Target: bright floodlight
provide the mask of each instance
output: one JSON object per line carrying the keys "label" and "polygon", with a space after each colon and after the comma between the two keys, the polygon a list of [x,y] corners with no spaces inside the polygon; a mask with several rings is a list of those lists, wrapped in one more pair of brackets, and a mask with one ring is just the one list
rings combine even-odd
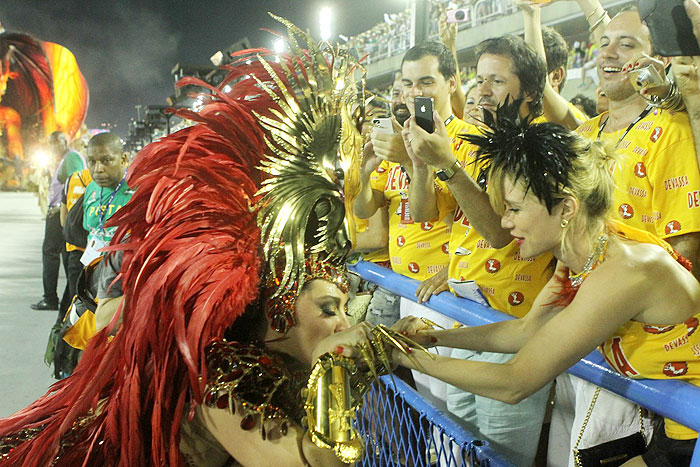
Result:
{"label": "bright floodlight", "polygon": [[34,166],[41,169],[48,169],[50,162],[51,158],[48,152],[40,150],[34,153],[32,160]]}
{"label": "bright floodlight", "polygon": [[320,11],[319,15],[320,27],[320,35],[322,40],[326,41],[330,39],[331,35],[331,25],[332,13],[330,7],[323,7]]}
{"label": "bright floodlight", "polygon": [[274,43],[274,49],[275,53],[280,54],[284,52],[285,50],[285,44],[283,40],[281,39],[276,39]]}

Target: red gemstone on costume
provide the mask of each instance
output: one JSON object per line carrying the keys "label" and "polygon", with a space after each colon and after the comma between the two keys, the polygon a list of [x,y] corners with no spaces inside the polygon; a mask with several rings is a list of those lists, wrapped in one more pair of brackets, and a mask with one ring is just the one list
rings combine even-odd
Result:
{"label": "red gemstone on costume", "polygon": [[631,205],[625,203],[620,205],[618,211],[620,216],[624,219],[629,219],[633,217],[634,215],[634,210]]}
{"label": "red gemstone on costume", "polygon": [[266,367],[272,366],[273,362],[269,357],[262,355],[264,356],[259,357],[257,362]]}
{"label": "red gemstone on costume", "polygon": [[220,409],[224,409],[228,407],[229,405],[229,398],[228,394],[223,394],[225,395],[220,396],[217,401],[216,403],[216,407]]}
{"label": "red gemstone on costume", "polygon": [[241,429],[246,430],[250,430],[255,427],[255,417],[252,415],[248,415],[242,419],[240,425]]}
{"label": "red gemstone on costume", "polygon": [[685,375],[688,371],[688,367],[687,362],[668,362],[664,367],[663,371],[664,375],[671,377],[676,377]]}
{"label": "red gemstone on costume", "polygon": [[486,261],[485,265],[485,269],[488,273],[492,273],[493,274],[499,271],[501,267],[500,261],[496,259],[490,259]]}
{"label": "red gemstone on costume", "polygon": [[665,233],[668,235],[676,233],[680,231],[681,229],[681,224],[677,220],[673,220],[669,222],[668,222],[665,227]]}
{"label": "red gemstone on costume", "polygon": [[516,306],[522,304],[524,300],[524,296],[521,292],[515,291],[517,292],[512,292],[508,297],[508,301],[511,306]]}
{"label": "red gemstone on costume", "polygon": [[244,370],[238,369],[229,372],[221,377],[221,380],[225,382],[230,382],[234,381],[242,376]]}

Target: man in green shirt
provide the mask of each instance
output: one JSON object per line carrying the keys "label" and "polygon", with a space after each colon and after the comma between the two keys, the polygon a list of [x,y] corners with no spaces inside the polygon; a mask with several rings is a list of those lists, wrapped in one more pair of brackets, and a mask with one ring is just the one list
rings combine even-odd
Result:
{"label": "man in green shirt", "polygon": [[114,213],[129,201],[133,193],[126,183],[126,173],[129,160],[119,136],[111,133],[102,133],[93,137],[89,142],[87,148],[87,161],[89,170],[93,180],[86,188],[84,196],[84,210],[83,225],[88,234],[88,241],[86,250],[81,260],[86,265],[102,254],[98,251],[108,244],[114,234],[115,227],[105,228],[104,224]]}

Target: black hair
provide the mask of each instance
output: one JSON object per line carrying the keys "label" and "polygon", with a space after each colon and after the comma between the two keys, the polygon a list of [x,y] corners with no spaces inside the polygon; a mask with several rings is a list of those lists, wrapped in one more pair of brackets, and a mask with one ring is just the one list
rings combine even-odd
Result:
{"label": "black hair", "polygon": [[563,79],[559,86],[559,92],[563,89],[566,82],[566,71],[569,51],[568,46],[565,40],[558,31],[550,27],[544,27],[542,30],[542,36],[544,44],[547,66],[547,74],[552,73],[556,68],[563,67],[565,71]]}
{"label": "black hair", "polygon": [[596,102],[592,99],[582,94],[578,94],[570,100],[571,104],[576,105],[581,105],[585,114],[590,118],[594,117],[598,114],[596,108]]}
{"label": "black hair", "polygon": [[404,55],[402,59],[401,68],[405,62],[416,61],[426,56],[435,56],[438,60],[438,70],[446,80],[456,75],[457,69],[457,63],[451,51],[442,43],[435,41],[425,41],[409,49]]}
{"label": "black hair", "polygon": [[531,116],[538,116],[543,112],[542,102],[547,73],[545,63],[525,42],[522,38],[514,35],[506,35],[499,37],[487,39],[481,42],[477,47],[476,57],[477,63],[482,55],[489,54],[504,56],[510,58],[513,65],[512,72],[519,78],[521,93],[531,98],[530,111]]}

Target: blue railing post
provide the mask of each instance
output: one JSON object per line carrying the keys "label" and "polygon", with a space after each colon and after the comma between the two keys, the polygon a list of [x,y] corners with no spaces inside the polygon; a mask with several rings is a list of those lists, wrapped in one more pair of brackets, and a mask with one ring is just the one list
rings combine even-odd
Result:
{"label": "blue railing post", "polygon": [[[570,368],[568,372],[622,396],[663,416],[674,420],[696,431],[700,431],[700,388],[682,381],[664,380],[630,379],[612,370],[607,364],[600,353],[596,350]],[[431,298],[424,305],[456,321],[469,326],[477,326],[514,318],[491,308],[466,299],[458,298],[447,291]],[[405,298],[416,301],[415,293],[419,282],[372,263],[362,261],[350,266],[350,270],[358,274],[363,278]],[[700,443],[696,443],[691,467],[700,467]]]}

